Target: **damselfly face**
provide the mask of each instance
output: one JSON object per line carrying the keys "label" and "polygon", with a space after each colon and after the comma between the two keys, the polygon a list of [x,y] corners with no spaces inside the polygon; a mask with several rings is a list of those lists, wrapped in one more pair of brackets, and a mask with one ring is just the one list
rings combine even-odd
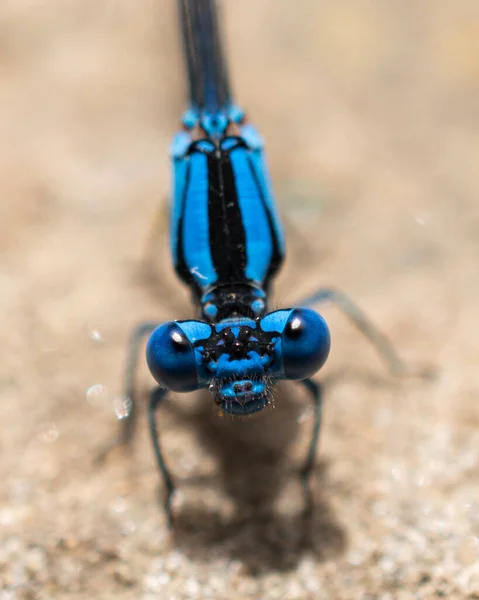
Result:
{"label": "damselfly face", "polygon": [[162,324],[154,330],[147,344],[147,361],[152,375],[161,386],[177,392],[188,392],[203,388],[208,388],[223,411],[235,415],[248,415],[262,410],[269,404],[272,384],[279,379],[301,380],[310,377],[322,367],[328,356],[330,348],[330,336],[326,321],[312,309],[280,309],[257,319],[236,317],[212,324],[197,320],[177,321]]}

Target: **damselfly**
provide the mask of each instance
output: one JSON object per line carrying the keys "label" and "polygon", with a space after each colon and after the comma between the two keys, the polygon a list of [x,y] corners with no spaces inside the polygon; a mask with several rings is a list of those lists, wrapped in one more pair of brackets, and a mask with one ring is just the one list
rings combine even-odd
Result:
{"label": "damselfly", "polygon": [[[272,193],[264,156],[262,138],[232,98],[220,36],[214,0],[179,0],[178,5],[189,89],[189,106],[183,116],[181,131],[175,135],[171,148],[173,172],[170,230],[171,253],[177,276],[190,288],[199,319],[164,323],[142,323],[133,331],[127,357],[125,391],[133,412],[135,405],[134,379],[141,341],[149,335],[146,353],[148,366],[159,387],[153,391],[149,404],[149,425],[158,467],[166,487],[165,509],[171,523],[171,502],[174,486],[160,448],[155,412],[169,391],[188,392],[206,388],[221,411],[233,415],[250,415],[270,406],[275,384],[281,380],[297,380],[309,393],[315,405],[315,420],[307,458],[301,470],[302,480],[306,490],[313,466],[321,421],[321,387],[310,378],[324,365],[330,351],[330,333],[324,319],[310,307],[325,301],[335,302],[372,342],[394,372],[402,372],[402,365],[388,341],[342,293],[330,289],[320,290],[294,307],[267,312],[272,282],[282,264],[285,252],[284,234]],[[121,441],[127,441],[132,435],[132,418],[126,418]]]}

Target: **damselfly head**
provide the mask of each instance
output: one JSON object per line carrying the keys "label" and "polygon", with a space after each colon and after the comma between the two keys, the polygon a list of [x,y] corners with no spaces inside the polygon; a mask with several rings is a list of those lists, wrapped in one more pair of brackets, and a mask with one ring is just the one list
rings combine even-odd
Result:
{"label": "damselfly head", "polygon": [[308,378],[320,369],[326,361],[330,347],[330,336],[328,327],[320,315],[310,309],[285,309],[272,312],[256,319],[237,317],[211,324],[196,320],[168,322],[155,329],[147,343],[147,360],[151,373],[161,386],[179,392],[193,391],[202,388],[208,388],[219,406],[224,412],[236,415],[247,415],[264,409],[269,403],[271,384],[280,379],[300,380]]}

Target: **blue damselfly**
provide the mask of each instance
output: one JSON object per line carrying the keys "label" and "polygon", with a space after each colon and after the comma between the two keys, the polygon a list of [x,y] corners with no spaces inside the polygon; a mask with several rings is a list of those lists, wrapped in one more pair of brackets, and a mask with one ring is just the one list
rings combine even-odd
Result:
{"label": "blue damselfly", "polygon": [[[310,378],[324,365],[330,351],[330,333],[324,319],[310,307],[325,301],[334,302],[374,344],[393,372],[402,373],[402,364],[386,339],[345,295],[335,290],[323,289],[291,307],[268,312],[268,301],[273,280],[280,268],[285,254],[284,234],[273,196],[265,161],[262,138],[232,98],[214,0],[179,0],[178,7],[189,90],[189,104],[182,120],[182,129],[175,135],[171,148],[173,183],[170,212],[170,246],[176,274],[190,288],[199,318],[192,320],[141,324],[133,331],[127,357],[125,391],[133,412],[135,408],[134,380],[141,342],[149,335],[146,354],[150,371],[159,385],[152,393],[149,405],[149,425],[158,466],[166,488],[165,509],[171,523],[171,502],[174,486],[160,448],[155,412],[169,391],[188,393],[206,387],[221,411],[233,415],[251,415],[270,406],[275,384],[281,380],[295,380],[309,392],[315,407],[315,420],[309,450],[300,474],[306,490],[313,466],[321,421],[321,387]],[[125,419],[121,442],[128,441],[132,434],[132,417]]]}

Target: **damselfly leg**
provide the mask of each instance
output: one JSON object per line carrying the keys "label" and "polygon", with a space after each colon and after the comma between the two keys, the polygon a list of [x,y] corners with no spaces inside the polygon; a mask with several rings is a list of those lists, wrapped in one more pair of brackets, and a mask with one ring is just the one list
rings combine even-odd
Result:
{"label": "damselfly leg", "polygon": [[175,488],[174,484],[164,459],[159,441],[158,427],[156,421],[156,411],[160,404],[166,397],[168,390],[158,387],[153,390],[151,394],[148,411],[148,417],[150,432],[155,454],[157,465],[161,476],[165,486],[165,492],[164,507],[166,514],[169,527],[173,525],[173,517],[171,507],[172,498]]}
{"label": "damselfly leg", "polygon": [[391,375],[399,377],[410,376],[415,376],[424,377],[430,375],[431,369],[417,369],[409,367],[398,355],[393,345],[388,339],[372,322],[365,314],[347,295],[340,291],[329,288],[323,288],[296,303],[295,306],[315,306],[321,303],[330,302],[339,308],[350,320],[356,327],[371,343],[386,366]]}
{"label": "damselfly leg", "polygon": [[133,437],[136,421],[137,405],[135,386],[136,376],[138,365],[138,360],[141,347],[146,337],[150,335],[158,325],[158,323],[148,322],[141,322],[132,330],[127,345],[127,352],[124,373],[124,378],[123,393],[121,397],[121,401],[123,405],[120,420],[120,429],[118,435],[101,449],[96,456],[96,462],[101,463],[105,460],[110,451],[119,446],[124,446],[129,444]]}
{"label": "damselfly leg", "polygon": [[306,379],[298,383],[304,386],[311,396],[314,404],[314,417],[313,430],[306,459],[300,470],[301,481],[306,499],[306,507],[308,511],[312,506],[312,499],[310,485],[310,479],[314,467],[321,425],[322,413],[322,389],[320,384],[310,379]]}

